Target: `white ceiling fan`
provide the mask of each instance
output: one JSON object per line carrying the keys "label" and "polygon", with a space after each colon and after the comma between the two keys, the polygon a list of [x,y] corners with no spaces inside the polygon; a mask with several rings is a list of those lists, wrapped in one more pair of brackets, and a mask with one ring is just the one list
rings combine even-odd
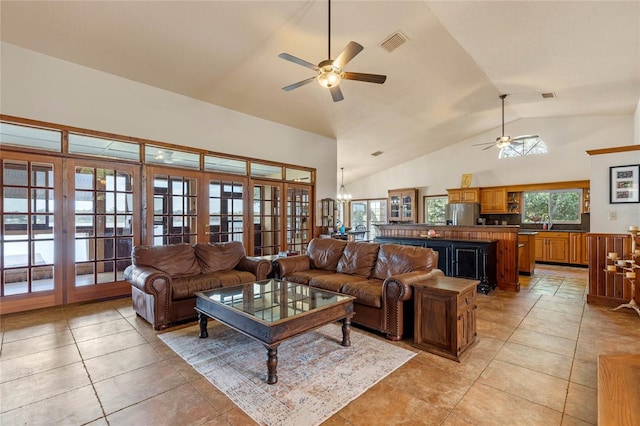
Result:
{"label": "white ceiling fan", "polygon": [[539,135],[523,135],[512,138],[509,136],[505,136],[504,127],[504,101],[508,94],[503,94],[499,96],[502,101],[502,135],[495,140],[497,141],[494,142],[475,144],[472,146],[489,145],[482,150],[490,149],[493,145],[501,149],[505,148],[511,145],[522,145],[526,139],[530,139],[539,138]]}

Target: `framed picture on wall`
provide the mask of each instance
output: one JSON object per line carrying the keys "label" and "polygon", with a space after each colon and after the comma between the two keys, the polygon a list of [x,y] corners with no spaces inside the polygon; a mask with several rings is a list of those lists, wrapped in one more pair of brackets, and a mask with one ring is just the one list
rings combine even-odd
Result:
{"label": "framed picture on wall", "polygon": [[640,176],[640,165],[628,165],[626,166],[618,166],[610,167],[610,204],[623,203],[640,203]]}

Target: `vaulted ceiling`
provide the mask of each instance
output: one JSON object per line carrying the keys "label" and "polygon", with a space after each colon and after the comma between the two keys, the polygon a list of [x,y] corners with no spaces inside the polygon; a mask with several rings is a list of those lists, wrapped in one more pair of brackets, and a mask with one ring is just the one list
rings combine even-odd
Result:
{"label": "vaulted ceiling", "polygon": [[[345,68],[350,71],[388,75],[383,85],[351,81],[340,83],[345,99],[334,104],[328,91],[314,82],[287,93],[280,88],[315,75],[313,70],[277,58],[282,51],[315,64],[328,58],[328,2],[319,1],[1,1],[1,40],[21,47],[265,119],[337,139],[339,167],[345,167],[345,183],[493,129],[500,136],[500,94],[506,93],[506,123],[522,118],[633,114],[640,98],[640,1],[357,1],[335,0],[331,3],[331,55],[333,59],[350,40],[365,47]],[[381,43],[398,31],[408,39],[391,52],[381,47]],[[557,97],[545,100],[540,94],[551,92]],[[469,146],[468,156],[479,148]]]}

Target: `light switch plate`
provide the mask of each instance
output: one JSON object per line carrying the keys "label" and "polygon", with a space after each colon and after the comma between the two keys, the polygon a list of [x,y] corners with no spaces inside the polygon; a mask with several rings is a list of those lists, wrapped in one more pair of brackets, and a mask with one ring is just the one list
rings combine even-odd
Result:
{"label": "light switch plate", "polygon": [[608,218],[610,221],[617,220],[617,212],[615,211],[609,211],[608,214]]}

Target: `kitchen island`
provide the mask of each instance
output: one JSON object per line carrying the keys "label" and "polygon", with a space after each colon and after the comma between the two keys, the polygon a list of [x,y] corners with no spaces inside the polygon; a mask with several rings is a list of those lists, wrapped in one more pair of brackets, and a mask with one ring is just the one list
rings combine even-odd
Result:
{"label": "kitchen island", "polygon": [[[487,258],[487,262],[495,262],[495,279],[498,288],[508,291],[520,291],[518,253],[518,235],[520,231],[520,227],[516,225],[496,226],[435,226],[424,224],[387,224],[385,225],[377,225],[380,242],[392,242],[395,238],[400,244],[403,238],[420,239],[434,238],[433,239],[494,242],[495,246],[495,260]],[[429,230],[435,231],[436,235],[431,237],[427,236]],[[494,269],[488,265],[488,270]]]}

